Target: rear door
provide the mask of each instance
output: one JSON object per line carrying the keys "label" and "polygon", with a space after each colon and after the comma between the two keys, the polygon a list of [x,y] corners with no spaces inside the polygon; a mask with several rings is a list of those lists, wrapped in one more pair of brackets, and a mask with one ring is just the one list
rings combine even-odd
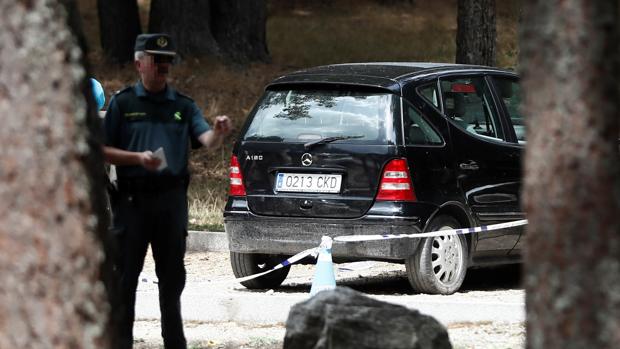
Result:
{"label": "rear door", "polygon": [[[513,76],[496,75],[494,76],[489,76],[489,81],[493,84],[499,107],[507,122],[508,127],[507,131],[508,135],[508,141],[518,146],[519,152],[515,156],[515,162],[522,163],[522,157],[524,148],[526,143],[527,135],[524,117],[521,113],[519,108],[521,104],[521,91],[519,81],[517,77]],[[515,234],[519,234],[520,237],[510,254],[519,255],[524,244],[524,227],[513,228]],[[514,219],[525,219],[525,214],[521,205],[520,186],[519,188],[518,202],[514,214]]]}
{"label": "rear door", "polygon": [[292,90],[269,90],[254,110],[237,152],[245,183],[249,208],[252,212],[262,215],[288,217],[352,218],[361,216],[372,206],[379,182],[383,165],[396,154],[394,115],[398,97],[382,90],[320,89],[296,89]]}
{"label": "rear door", "polygon": [[[403,89],[405,97],[403,101],[403,140],[416,196],[418,201],[431,203],[438,206],[448,201],[458,200],[458,193],[455,186],[454,171],[451,165],[453,161],[450,147],[444,140],[449,139],[448,124],[440,112],[439,97],[437,80],[418,87],[417,84],[406,85]],[[419,94],[425,97],[425,103],[419,103]],[[427,104],[431,102],[432,108]]]}
{"label": "rear door", "polygon": [[[506,121],[502,119],[497,106],[494,101],[492,91],[484,75],[480,74],[442,77],[440,83],[444,112],[449,120],[457,181],[468,205],[481,225],[485,225],[509,221],[519,218],[520,158],[520,147],[508,141]],[[506,229],[478,234],[474,258],[507,254],[519,240],[519,232],[511,229]]]}

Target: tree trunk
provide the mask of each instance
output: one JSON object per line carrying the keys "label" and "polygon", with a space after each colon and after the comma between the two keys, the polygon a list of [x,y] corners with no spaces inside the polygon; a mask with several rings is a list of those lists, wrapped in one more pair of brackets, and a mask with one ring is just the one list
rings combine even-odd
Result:
{"label": "tree trunk", "polygon": [[[84,56],[67,24],[67,14],[60,2],[53,0],[5,0],[0,3],[0,115],[5,115],[0,134],[0,264],[0,348],[110,348],[106,289],[101,281],[103,256],[101,239],[105,230],[102,164],[100,145],[90,131],[97,126],[94,106],[88,107],[84,95],[90,89],[81,60]],[[62,0],[69,5],[73,0]]]}
{"label": "tree trunk", "polygon": [[496,29],[495,0],[458,0],[457,30],[456,49],[456,63],[494,66],[496,59]]}
{"label": "tree trunk", "polygon": [[183,55],[195,55],[212,54],[217,55],[219,52],[218,46],[213,37],[210,25],[212,16],[211,13],[211,0],[177,0],[173,1],[165,0],[151,0],[149,20],[149,32],[153,33],[158,32],[165,32],[172,36],[177,46],[177,51]]}
{"label": "tree trunk", "polygon": [[270,60],[266,39],[266,17],[267,9],[265,0],[248,1],[246,0],[211,0],[213,4],[212,21],[212,32],[222,51],[224,56],[238,63],[245,63],[253,61],[261,61],[266,62]]}
{"label": "tree trunk", "polygon": [[266,2],[262,0],[255,1],[235,0],[180,0],[176,1],[152,0],[151,4],[149,26],[149,32],[164,32],[170,34],[177,44],[178,52],[185,55],[198,55],[209,54],[218,56],[237,63],[245,63],[253,61],[269,61],[266,39]]}
{"label": "tree trunk", "polygon": [[527,348],[617,348],[620,341],[620,168],[618,145],[618,108],[619,92],[616,81],[620,72],[618,68],[618,10],[616,1],[561,0],[530,0],[525,3],[521,36],[521,63],[529,133],[525,161],[524,202],[529,221],[526,242],[526,270]]}
{"label": "tree trunk", "polygon": [[100,39],[102,48],[105,55],[112,63],[124,63],[133,61],[134,47],[136,36],[141,33],[141,27],[136,0],[97,0],[100,28]]}

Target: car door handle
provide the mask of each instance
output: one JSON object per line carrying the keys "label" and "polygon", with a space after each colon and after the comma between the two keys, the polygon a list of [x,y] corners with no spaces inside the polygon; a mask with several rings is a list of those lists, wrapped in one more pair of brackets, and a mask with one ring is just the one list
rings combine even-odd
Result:
{"label": "car door handle", "polygon": [[479,168],[478,164],[475,161],[471,160],[465,163],[461,163],[459,164],[459,168],[462,170],[478,170]]}

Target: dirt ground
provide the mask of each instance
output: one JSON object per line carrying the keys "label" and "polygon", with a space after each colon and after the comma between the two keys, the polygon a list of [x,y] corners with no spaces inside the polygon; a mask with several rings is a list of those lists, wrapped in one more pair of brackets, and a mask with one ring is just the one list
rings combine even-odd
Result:
{"label": "dirt ground", "polygon": [[[198,349],[207,348],[222,349],[226,348],[269,349],[281,348],[285,332],[285,323],[280,323],[260,326],[231,322],[209,322],[185,321],[185,328],[189,348]],[[477,349],[514,348],[524,348],[525,328],[523,323],[469,322],[453,323],[448,326],[449,337],[455,349],[473,348]],[[186,255],[187,283],[209,280],[215,282],[230,280],[232,276],[228,254],[220,252],[193,252]],[[371,293],[380,294],[408,294],[413,292],[407,290],[404,266],[396,264],[373,262],[370,273],[393,280],[386,289],[368,286]],[[160,323],[158,319],[137,319],[134,330],[135,342],[134,348],[141,349],[163,348],[160,332]],[[313,265],[294,265],[284,285],[288,289],[292,289],[296,292],[307,292],[313,276]],[[501,301],[508,295],[520,294],[524,291],[517,285],[513,286],[509,284],[508,289],[492,290],[474,280],[478,290],[461,293],[456,296],[475,299],[483,298]],[[149,254],[146,261],[143,273],[147,278],[154,276],[154,265]],[[350,271],[342,270],[337,263],[336,268],[337,280]],[[240,285],[233,284],[228,287],[232,290],[244,288]],[[265,293],[275,292],[271,290]]]}

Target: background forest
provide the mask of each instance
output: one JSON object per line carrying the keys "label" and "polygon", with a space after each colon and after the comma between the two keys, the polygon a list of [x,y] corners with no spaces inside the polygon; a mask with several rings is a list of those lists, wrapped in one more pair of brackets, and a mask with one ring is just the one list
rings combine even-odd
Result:
{"label": "background forest", "polygon": [[[457,27],[457,0],[432,0],[401,1],[395,0],[331,0],[313,1],[291,0],[268,0],[265,16],[267,54],[249,59],[239,59],[222,47],[220,54],[205,50],[185,53],[172,71],[171,82],[177,89],[193,98],[210,121],[216,115],[230,115],[234,126],[233,135],[225,146],[213,153],[202,150],[195,151],[191,157],[192,181],[190,188],[190,229],[223,231],[222,211],[228,186],[228,163],[232,146],[247,115],[269,81],[282,74],[312,66],[338,63],[380,61],[418,61],[455,62]],[[114,92],[137,80],[137,75],[132,63],[116,63],[102,50],[98,6],[97,0],[78,0],[78,7],[89,51],[88,56],[93,77],[102,82],[106,92],[106,105]],[[512,69],[516,68],[518,52],[517,35],[520,7],[519,0],[508,0],[496,2],[497,45],[496,66]],[[142,32],[148,32],[153,25],[149,20],[151,0],[138,0],[138,13]]]}

